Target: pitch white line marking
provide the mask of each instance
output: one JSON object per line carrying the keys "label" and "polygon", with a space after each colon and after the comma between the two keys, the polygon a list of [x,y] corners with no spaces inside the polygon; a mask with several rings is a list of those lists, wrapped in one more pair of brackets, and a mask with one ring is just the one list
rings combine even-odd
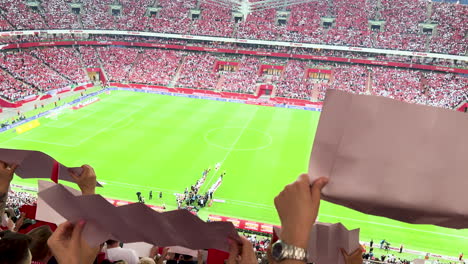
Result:
{"label": "pitch white line marking", "polygon": [[[256,115],[256,114],[258,111],[259,107],[256,107],[254,112],[250,117],[248,121],[246,122],[238,136],[234,141],[230,148],[229,147],[228,151],[225,156],[220,163],[221,163],[221,165],[218,171],[221,171],[221,167],[222,168],[224,163],[230,155],[235,149],[236,144],[237,144],[248,127]],[[209,186],[212,185],[212,182],[211,182],[216,174],[216,172],[206,181],[207,185],[205,186]],[[206,187],[205,189],[204,188],[205,192],[207,191]]]}

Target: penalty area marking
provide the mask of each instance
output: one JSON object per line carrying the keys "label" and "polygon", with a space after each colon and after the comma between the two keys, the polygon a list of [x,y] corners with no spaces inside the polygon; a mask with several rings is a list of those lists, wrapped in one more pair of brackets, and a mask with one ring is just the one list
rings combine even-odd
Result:
{"label": "penalty area marking", "polygon": [[[252,128],[234,127],[217,127],[219,128],[214,128],[206,132],[204,136],[204,140],[207,144],[224,150],[233,151],[251,151],[262,150],[271,146],[273,139],[271,135],[267,133],[257,129]],[[261,146],[254,148],[240,148],[226,147],[216,143],[214,143],[208,138],[210,134],[214,132],[223,129],[243,129],[243,133],[240,135],[242,136],[245,131],[254,131],[257,133],[265,135],[268,139],[268,143],[267,143],[262,146]],[[239,139],[236,139],[236,145],[238,140],[239,141],[240,137],[239,136]]]}

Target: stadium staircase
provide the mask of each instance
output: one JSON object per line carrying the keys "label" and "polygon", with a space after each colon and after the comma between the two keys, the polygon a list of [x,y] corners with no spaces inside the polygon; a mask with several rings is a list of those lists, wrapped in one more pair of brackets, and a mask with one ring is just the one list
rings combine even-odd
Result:
{"label": "stadium staircase", "polygon": [[372,73],[369,69],[367,76],[366,85],[366,94],[372,94],[373,89],[372,88]]}
{"label": "stadium staircase", "polygon": [[218,81],[215,88],[215,91],[221,91],[225,80],[225,76],[224,74],[222,75],[221,76]]}
{"label": "stadium staircase", "polygon": [[79,23],[82,29],[83,27],[84,29],[84,25],[83,25],[81,13],[78,15],[77,14],[77,18]]}
{"label": "stadium staircase", "polygon": [[53,67],[51,66],[46,62],[40,58],[31,53],[30,54],[31,56],[37,59],[43,63],[41,64],[43,64],[51,70],[56,73],[63,78],[71,82],[72,83],[73,83],[73,79],[72,81],[69,77],[58,71]]}
{"label": "stadium staircase", "polygon": [[426,39],[424,48],[426,51],[430,49],[431,38],[430,36],[426,36]]}
{"label": "stadium staircase", "polygon": [[104,66],[104,64],[102,60],[98,51],[96,49],[95,51],[99,60],[100,68],[105,78],[105,82],[110,82],[111,80],[109,78]]}
{"label": "stadium staircase", "polygon": [[0,17],[4,20],[14,29],[16,29],[16,28],[7,18],[3,13],[4,12],[0,12]]}
{"label": "stadium staircase", "polygon": [[170,88],[174,88],[176,84],[177,83],[180,76],[181,70],[182,72],[182,68],[185,64],[186,58],[185,55],[179,65],[177,70],[176,73],[171,81],[168,86]]}
{"label": "stadium staircase", "polygon": [[430,22],[433,10],[433,3],[434,2],[430,1],[429,2],[427,5],[427,16],[426,21],[429,22]]}
{"label": "stadium staircase", "polygon": [[85,64],[83,60],[83,56],[82,56],[81,52],[80,52],[78,47],[75,47],[75,49],[77,52],[78,55],[79,53],[80,65],[84,66],[82,68],[82,69],[85,76],[88,76],[88,73],[86,69]]}
{"label": "stadium staircase", "polygon": [[26,80],[21,78],[22,77],[18,77],[18,78],[13,75],[8,69],[1,67],[0,68],[0,69],[15,79],[19,81],[36,90],[36,91],[40,91],[39,87],[38,87],[32,83],[27,82]]}
{"label": "stadium staircase", "polygon": [[135,69],[134,65],[138,62],[143,53],[144,53],[142,49],[141,48],[137,55],[135,59],[131,64],[130,66],[130,70],[126,73],[125,81],[128,82],[129,82],[129,79],[131,75],[135,70]]}
{"label": "stadium staircase", "polygon": [[44,14],[45,14],[45,10],[40,6],[42,5],[39,5],[39,10],[37,11],[33,11],[39,14],[43,21],[45,25],[47,25],[50,29],[50,25],[47,22],[47,20]]}

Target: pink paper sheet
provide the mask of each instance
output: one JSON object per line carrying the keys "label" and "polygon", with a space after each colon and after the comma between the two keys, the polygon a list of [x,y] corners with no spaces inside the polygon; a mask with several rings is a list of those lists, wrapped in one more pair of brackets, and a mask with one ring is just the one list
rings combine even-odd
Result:
{"label": "pink paper sheet", "polygon": [[68,221],[75,222],[82,220],[87,220],[83,236],[92,245],[96,245],[110,238],[126,243],[143,242],[162,247],[173,246],[180,246],[193,249],[216,249],[224,251],[229,250],[228,238],[239,240],[238,234],[231,222],[219,222],[207,223],[185,210],[172,211],[161,213],[155,211],[141,203],[131,204],[119,207],[115,207],[100,195],[75,196],[62,185],[56,185],[40,192],[38,196],[49,206]]}
{"label": "pink paper sheet", "polygon": [[319,177],[328,177],[330,181],[323,191],[323,199],[344,206],[369,214],[386,217],[413,224],[429,224],[458,229],[468,228],[468,207],[464,204],[467,199],[466,185],[468,187],[467,167],[468,147],[468,115],[462,113],[444,109],[405,103],[382,97],[359,95],[354,95],[335,90],[328,90],[323,108],[310,160],[309,174],[312,181]]}
{"label": "pink paper sheet", "polygon": [[[10,149],[0,148],[0,160],[10,164],[13,163],[19,165],[15,172],[15,174],[22,178],[51,178],[52,173],[55,159],[48,155],[42,152],[37,151],[25,150]],[[73,178],[69,175],[68,169],[72,169],[76,174],[81,174],[82,170],[80,167],[70,168],[60,163],[58,163],[59,168],[58,173],[58,179],[71,182],[75,182]],[[101,186],[98,182],[97,186]]]}

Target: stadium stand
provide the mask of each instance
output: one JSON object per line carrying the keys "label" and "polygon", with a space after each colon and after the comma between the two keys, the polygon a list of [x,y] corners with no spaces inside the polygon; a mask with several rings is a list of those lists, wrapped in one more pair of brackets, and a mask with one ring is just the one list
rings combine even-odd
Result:
{"label": "stadium stand", "polygon": [[[323,100],[325,92],[328,88],[363,94],[368,93],[384,96],[408,102],[451,108],[455,107],[463,99],[468,89],[466,77],[456,74],[423,71],[412,69],[398,69],[387,67],[354,64],[306,61],[278,59],[273,57],[226,55],[203,52],[194,52],[174,50],[132,48],[105,46],[97,47],[81,46],[77,48],[44,48],[24,50],[14,53],[2,53],[0,66],[4,69],[7,81],[10,75],[22,81],[17,89],[2,89],[2,97],[14,101],[20,100],[24,97],[43,91],[61,88],[90,81],[86,73],[85,68],[102,68],[110,81],[121,83],[132,83],[158,85],[251,94],[255,94],[261,84],[273,85],[274,90],[273,96],[309,100]],[[311,68],[329,68],[332,75],[327,79],[311,79],[306,76],[306,69]],[[218,61],[238,61],[238,67],[232,71],[215,70]],[[284,65],[279,75],[271,75],[260,71],[261,65]],[[33,88],[25,89],[22,82]],[[32,70],[35,74],[30,76]],[[447,83],[451,85],[444,88]]]}
{"label": "stadium stand", "polygon": [[41,62],[40,60],[32,56],[30,52],[27,51],[23,52],[5,54],[1,52],[0,66],[6,71],[16,78],[36,88],[40,91],[45,91],[62,88],[68,86],[69,82],[55,70]]}
{"label": "stadium stand", "polygon": [[[125,0],[117,2],[121,8],[115,14],[110,11],[110,6],[116,2],[110,0],[102,1],[88,0],[82,1],[82,9],[79,14],[73,14],[68,6],[69,1],[57,0],[41,2],[36,12],[24,1],[1,0],[0,6],[4,11],[4,20],[0,19],[0,28],[4,30],[81,28],[86,29],[111,29],[204,35],[253,39],[297,41],[308,43],[326,44],[417,51],[428,51],[462,55],[466,53],[466,18],[467,6],[447,3],[431,3],[421,0],[409,1],[405,0],[391,1],[353,1],[335,0],[331,2],[316,2],[287,6],[284,11],[289,12],[282,24],[277,21],[278,13],[276,9],[267,9],[250,13],[243,21],[236,23],[229,9],[195,1],[165,0],[158,1],[159,12],[149,14],[147,8],[155,3],[150,0],[132,2]],[[436,28],[432,34],[423,33],[420,23],[436,24]],[[384,21],[382,28],[376,31],[370,29],[369,20]],[[322,18],[333,18],[332,28],[323,28]],[[200,13],[190,13],[197,9]]]}
{"label": "stadium stand", "polygon": [[[341,62],[324,62],[267,56],[191,51],[186,47],[231,48],[240,51],[254,50],[269,53],[278,52],[347,58],[379,59],[385,61],[467,68],[467,61],[331,50],[281,47],[201,41],[155,38],[127,35],[92,35],[67,33],[54,35],[0,36],[0,44],[68,40],[125,41],[148,43],[182,45],[184,49],[149,48],[109,45],[90,46],[71,44],[65,47],[13,48],[0,52],[0,98],[14,102],[71,86],[90,82],[86,68],[100,68],[111,82],[209,90],[213,93],[238,93],[255,97],[261,85],[273,86],[272,98],[305,100],[310,103],[323,101],[326,89],[336,89],[354,93],[379,95],[402,101],[452,109],[468,98],[468,80],[466,75],[444,72],[351,63],[345,60]],[[55,0],[39,1],[17,0],[0,0],[0,31],[62,29],[87,29],[158,32],[247,39],[297,42],[435,53],[467,56],[468,6],[450,3],[419,0],[334,0],[304,3],[288,6],[281,10],[272,8],[257,11],[237,21],[229,8],[212,5],[209,1],[187,0],[79,0]],[[8,191],[9,181],[7,167],[0,161],[0,187],[7,187],[6,191],[0,189],[0,217],[5,209],[11,216],[19,219],[23,216],[16,209],[32,206],[35,211],[36,197],[27,193]],[[59,249],[56,243],[42,244],[61,263],[69,263],[63,255],[71,252]],[[271,241],[250,236],[249,241],[257,251],[264,252]],[[313,78],[307,75],[309,69],[327,69],[327,77]],[[219,62],[237,62],[236,66],[229,70],[215,68]],[[260,71],[264,65],[283,66],[274,74]],[[369,21],[383,21],[380,29],[370,29]],[[422,24],[434,25],[433,32],[423,32]],[[71,11],[71,3],[81,5],[80,11]],[[9,194],[7,202],[2,201],[5,192]],[[157,13],[151,13],[147,7],[154,7]],[[254,264],[257,257],[248,256]],[[323,26],[327,18],[331,25]],[[12,228],[4,225],[0,230]],[[18,232],[23,225],[17,224]],[[111,11],[111,5],[117,8]]]}
{"label": "stadium stand", "polygon": [[134,64],[131,72],[129,76],[129,82],[138,83],[158,85],[168,86],[175,75],[183,56],[180,52],[159,50],[155,49],[150,49],[146,50],[142,50]]}

